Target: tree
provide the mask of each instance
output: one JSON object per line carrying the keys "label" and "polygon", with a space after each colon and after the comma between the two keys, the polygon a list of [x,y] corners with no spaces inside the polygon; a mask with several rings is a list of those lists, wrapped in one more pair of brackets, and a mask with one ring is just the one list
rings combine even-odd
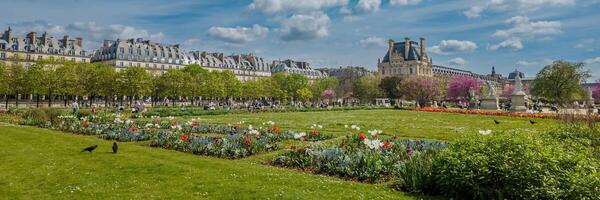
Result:
{"label": "tree", "polygon": [[398,90],[409,100],[413,100],[417,101],[420,107],[424,107],[431,101],[435,100],[440,97],[440,84],[438,80],[434,78],[421,76],[414,76],[402,81],[402,82]]}
{"label": "tree", "polygon": [[133,98],[137,97],[141,97],[150,94],[153,87],[153,83],[151,75],[145,70],[141,67],[128,67],[119,73],[119,75],[116,81],[118,90],[120,95],[125,96],[131,96],[130,103],[133,104]]}
{"label": "tree", "polygon": [[104,96],[105,106],[109,105],[108,104],[109,97],[113,97],[116,93],[115,90],[117,87],[116,79],[117,81],[118,74],[113,67],[103,64],[94,64],[96,79],[95,87],[96,95]]}
{"label": "tree", "polygon": [[0,94],[4,94],[5,96],[6,103],[5,105],[5,109],[9,108],[8,107],[8,103],[9,85],[9,78],[8,71],[4,62],[0,62]]}
{"label": "tree", "polygon": [[399,77],[391,76],[393,77],[389,77],[383,78],[379,86],[386,97],[393,99],[396,99],[401,97],[401,92],[399,91],[399,87],[401,83],[401,79]]}
{"label": "tree", "polygon": [[83,93],[80,82],[80,78],[77,72],[77,66],[72,62],[66,62],[57,68],[56,71],[57,85],[58,87],[57,94],[63,95],[64,105],[67,106],[68,96],[74,97]]}
{"label": "tree", "polygon": [[241,96],[241,90],[242,92],[241,83],[237,78],[233,72],[229,70],[225,70],[220,73],[221,79],[221,80],[224,84],[225,93],[225,97],[230,98],[236,98]]}
{"label": "tree", "polygon": [[335,90],[331,89],[328,89],[324,90],[321,94],[321,98],[324,99],[332,99],[336,97],[336,95]]}
{"label": "tree", "polygon": [[208,74],[207,78],[206,93],[207,96],[213,99],[217,98],[221,98],[225,97],[225,85],[221,79],[220,72],[216,71],[212,71]]}
{"label": "tree", "polygon": [[596,85],[592,87],[592,96],[596,101],[600,101],[600,80],[599,78],[596,82]]}
{"label": "tree", "polygon": [[18,107],[19,99],[19,95],[25,93],[27,89],[27,83],[25,77],[26,72],[24,67],[22,65],[18,64],[11,64],[8,70],[8,79],[7,77],[8,84],[8,88],[9,94],[13,94],[15,96],[16,102],[15,100],[16,107]]}
{"label": "tree", "polygon": [[374,100],[372,99],[378,98],[383,96],[383,92],[379,86],[381,83],[381,79],[379,75],[367,75],[369,76],[364,76],[360,78],[354,82],[354,89],[353,94],[359,99],[364,102],[368,102]]}
{"label": "tree", "polygon": [[39,106],[40,95],[42,95],[46,94],[47,89],[46,85],[50,85],[45,79],[53,75],[46,70],[45,70],[43,65],[35,64],[31,66],[28,69],[25,73],[24,77],[27,84],[26,87],[27,87],[26,91],[31,94],[36,96],[36,107],[40,107]]}
{"label": "tree", "polygon": [[310,89],[306,87],[304,88],[299,89],[296,91],[297,97],[300,101],[307,101],[313,97],[313,95]]}
{"label": "tree", "polygon": [[556,61],[551,64],[546,66],[537,74],[535,79],[533,82],[533,93],[538,96],[563,105],[574,99],[580,98],[583,93],[580,84],[584,82],[587,78],[591,77],[590,71],[583,71],[584,63],[572,63],[564,61]]}
{"label": "tree", "polygon": [[480,81],[476,78],[468,76],[456,76],[448,82],[448,96],[450,99],[471,101],[477,95],[481,93],[480,88],[481,85]]}
{"label": "tree", "polygon": [[175,100],[183,96],[189,95],[192,81],[191,75],[182,71],[178,70],[168,70],[167,72],[158,78],[155,86],[158,90],[158,94],[165,97],[172,97],[173,101],[173,105],[175,105]]}
{"label": "tree", "polygon": [[[315,97],[318,98],[318,94],[322,94],[324,91],[329,90],[335,89],[338,85],[338,81],[337,78],[333,77],[326,77],[322,78],[319,78],[314,81],[311,85],[311,89],[313,94],[316,94]],[[328,97],[328,99],[332,99],[336,97],[335,96],[333,97]],[[335,95],[335,91],[333,94]]]}
{"label": "tree", "polygon": [[260,83],[263,83],[259,80],[250,80],[243,83],[242,84],[242,95],[240,96],[245,97],[251,99],[256,99],[268,96],[265,93],[265,86]]}
{"label": "tree", "polygon": [[192,97],[192,104],[194,104],[194,101],[195,97],[205,96],[206,94],[206,88],[208,84],[208,70],[207,70],[196,64],[192,64],[194,65],[189,65],[185,67],[182,71],[189,74],[190,75],[192,79],[192,83],[190,87],[190,94]]}

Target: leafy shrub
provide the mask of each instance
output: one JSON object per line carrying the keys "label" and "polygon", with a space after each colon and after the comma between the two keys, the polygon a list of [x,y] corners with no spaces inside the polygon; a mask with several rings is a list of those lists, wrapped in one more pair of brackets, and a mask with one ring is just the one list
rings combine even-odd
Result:
{"label": "leafy shrub", "polygon": [[596,199],[600,197],[598,182],[598,160],[593,158],[591,144],[587,134],[578,129],[564,128],[555,132],[539,135],[528,133],[502,133],[485,136],[463,138],[450,145],[448,149],[443,151],[436,155],[433,161],[433,168],[435,183],[438,191],[447,196],[470,199]]}
{"label": "leafy shrub", "polygon": [[399,190],[408,192],[413,193],[421,194],[429,192],[435,190],[435,183],[433,179],[433,168],[432,170],[433,157],[430,155],[421,155],[417,156],[410,157],[402,163],[397,164],[397,174],[398,180],[394,183],[394,187]]}

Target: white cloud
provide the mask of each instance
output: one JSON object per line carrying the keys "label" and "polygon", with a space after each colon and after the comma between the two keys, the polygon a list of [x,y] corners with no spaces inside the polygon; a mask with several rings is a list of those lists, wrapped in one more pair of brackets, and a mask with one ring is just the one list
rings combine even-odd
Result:
{"label": "white cloud", "polygon": [[365,47],[370,47],[374,46],[383,47],[387,46],[387,43],[385,39],[379,37],[371,36],[360,40],[360,44]]}
{"label": "white cloud", "polygon": [[483,8],[480,6],[473,6],[472,8],[468,10],[463,12],[464,15],[471,19],[472,18],[479,18],[481,15],[482,10],[483,12]]}
{"label": "white cloud", "polygon": [[515,37],[514,37],[503,41],[497,44],[492,45],[487,48],[490,50],[495,50],[503,48],[510,48],[514,50],[518,50],[523,48],[523,45],[520,39]]}
{"label": "white cloud", "polygon": [[349,0],[255,0],[247,7],[251,10],[255,10],[267,14],[286,13],[295,12],[301,12],[320,11],[328,8],[347,5],[349,2]]}
{"label": "white cloud", "polygon": [[468,63],[468,61],[462,58],[458,57],[456,58],[452,59],[448,62],[452,65],[459,66],[466,66]]}
{"label": "white cloud", "polygon": [[371,12],[375,12],[379,10],[381,4],[381,0],[359,0],[356,6],[356,8],[358,11],[367,13]]}
{"label": "white cloud", "polygon": [[573,47],[579,49],[583,49],[586,51],[592,51],[596,50],[600,43],[596,40],[592,38],[588,39],[586,39],[582,40]]}
{"label": "white cloud", "polygon": [[147,30],[118,24],[114,24],[106,26],[101,26],[93,22],[76,22],[65,27],[69,32],[73,33],[73,32],[81,34],[85,36],[89,36],[93,41],[101,41],[105,39],[122,39],[139,38],[143,38],[148,39],[152,41],[158,42],[163,40],[165,36],[162,32],[155,33],[151,33]]}
{"label": "white cloud", "polygon": [[400,6],[407,5],[415,5],[420,3],[422,1],[420,0],[390,0],[390,5],[396,5]]}
{"label": "white cloud", "polygon": [[510,29],[498,30],[492,35],[498,37],[506,37],[504,38],[513,37],[528,37],[547,36],[556,35],[562,33],[561,28],[562,24],[558,21],[530,21],[528,17],[524,16],[516,16],[504,21],[508,24],[514,25]]}
{"label": "white cloud", "polygon": [[592,58],[584,60],[583,62],[588,65],[595,64],[600,64],[600,57],[595,57],[597,58]]}
{"label": "white cloud", "polygon": [[576,4],[576,0],[492,0],[487,3],[481,5],[477,5],[462,13],[469,18],[475,18],[479,17],[481,12],[488,10],[499,12],[509,12],[516,11],[521,13],[525,13],[538,10],[545,7],[554,7],[571,6]]}
{"label": "white cloud", "polygon": [[8,24],[15,32],[16,33],[22,35],[32,31],[37,32],[46,32],[51,35],[58,37],[67,33],[67,32],[63,26],[55,25],[43,20],[36,20],[34,21],[27,21],[25,22]]}
{"label": "white cloud", "polygon": [[318,38],[323,38],[329,35],[328,28],[331,22],[330,18],[326,15],[320,12],[316,12],[311,14],[295,14],[288,18],[282,20],[281,23],[280,33],[281,39],[285,41],[304,40],[310,40]]}
{"label": "white cloud", "polygon": [[208,31],[208,35],[217,39],[228,42],[233,43],[246,43],[258,40],[264,38],[269,33],[269,29],[256,24],[251,27],[234,27],[236,28],[230,27],[211,27]]}
{"label": "white cloud", "polygon": [[574,5],[576,0],[492,0],[488,5],[489,8],[496,10],[503,11],[516,9],[522,11],[534,11],[546,6],[567,6]]}
{"label": "white cloud", "polygon": [[442,40],[439,44],[432,47],[431,47],[430,51],[437,54],[446,55],[454,54],[458,53],[473,52],[477,47],[476,43],[470,41],[448,40]]}
{"label": "white cloud", "polygon": [[192,48],[193,48],[201,42],[202,41],[198,38],[192,38],[185,40],[182,44],[183,47],[191,49]]}

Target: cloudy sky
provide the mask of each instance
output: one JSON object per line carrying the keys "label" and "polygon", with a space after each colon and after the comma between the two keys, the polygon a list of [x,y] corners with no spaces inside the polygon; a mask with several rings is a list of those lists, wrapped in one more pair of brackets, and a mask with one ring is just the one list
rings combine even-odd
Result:
{"label": "cloudy sky", "polygon": [[252,52],[269,59],[293,59],[310,61],[313,67],[362,66],[372,69],[376,69],[377,59],[385,55],[387,39],[403,40],[404,36],[416,39],[422,36],[427,38],[428,53],[435,63],[488,74],[492,66],[496,66],[498,72],[505,74],[518,68],[529,76],[534,76],[536,72],[551,61],[560,59],[587,63],[596,80],[600,75],[600,0],[363,0],[142,0],[138,1],[108,0],[0,0],[4,8],[0,14],[0,25],[4,28],[9,25],[17,32],[46,31],[57,36],[65,34],[84,37],[86,49],[94,49],[105,39],[144,37],[161,43],[182,44],[186,50],[222,51],[227,54]]}

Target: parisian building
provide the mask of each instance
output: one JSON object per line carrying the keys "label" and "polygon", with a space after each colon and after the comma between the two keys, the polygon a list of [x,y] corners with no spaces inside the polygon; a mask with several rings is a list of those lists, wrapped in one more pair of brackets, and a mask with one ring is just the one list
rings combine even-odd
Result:
{"label": "parisian building", "polygon": [[271,72],[273,73],[277,73],[298,74],[304,75],[310,80],[314,80],[320,78],[327,77],[328,75],[327,73],[317,70],[311,68],[309,63],[308,62],[296,61],[288,59],[289,60],[279,61],[273,61]]}
{"label": "parisian building", "polygon": [[155,76],[163,74],[170,69],[183,69],[185,66],[185,55],[180,49],[178,44],[171,45],[155,43],[141,38],[136,39],[118,40],[105,40],[102,45],[94,54],[91,62],[101,62],[105,64],[113,66],[119,71],[128,67],[142,67]]}
{"label": "parisian building", "polygon": [[233,72],[240,81],[255,80],[261,77],[266,77],[271,76],[271,66],[264,58],[258,57],[251,53],[249,54],[242,54],[226,56],[222,53],[211,53],[196,51],[192,51],[187,53],[184,63],[189,64],[197,64],[211,71],[217,70],[218,71],[229,70]]}
{"label": "parisian building", "polygon": [[72,38],[66,35],[61,38],[50,36],[45,32],[40,36],[35,32],[31,32],[23,36],[18,36],[14,34],[12,29],[9,26],[0,36],[0,61],[11,62],[18,62],[23,64],[27,68],[38,60],[45,60],[50,59],[65,60],[77,62],[90,62],[91,58],[85,50],[83,50],[83,39],[80,37]]}
{"label": "parisian building", "polygon": [[426,52],[425,43],[426,42],[425,38],[421,37],[418,43],[407,37],[403,42],[396,42],[390,39],[388,43],[389,47],[387,52],[382,60],[378,61],[378,71],[383,78],[393,76],[403,77],[418,76],[426,76],[430,77],[434,76],[433,70],[432,61],[428,56]]}
{"label": "parisian building", "polygon": [[326,74],[331,77],[335,77],[339,80],[350,79],[357,79],[361,77],[366,76],[374,72],[372,72],[363,67],[353,66],[341,67],[337,68],[326,68],[316,69]]}

